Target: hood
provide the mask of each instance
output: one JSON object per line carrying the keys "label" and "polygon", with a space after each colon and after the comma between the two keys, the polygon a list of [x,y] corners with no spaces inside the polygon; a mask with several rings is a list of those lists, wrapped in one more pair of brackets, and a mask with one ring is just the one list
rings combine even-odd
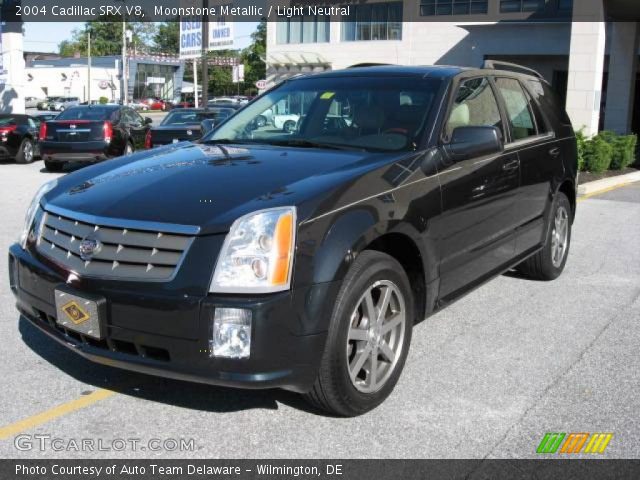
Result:
{"label": "hood", "polygon": [[86,214],[111,218],[199,226],[202,233],[220,233],[228,231],[232,222],[240,216],[259,209],[285,205],[298,205],[318,193],[318,189],[328,190],[376,166],[381,161],[390,162],[390,156],[357,151],[341,151],[263,146],[206,145],[184,142],[108,161],[80,170],[60,179],[58,186],[46,195],[45,200],[56,207]]}

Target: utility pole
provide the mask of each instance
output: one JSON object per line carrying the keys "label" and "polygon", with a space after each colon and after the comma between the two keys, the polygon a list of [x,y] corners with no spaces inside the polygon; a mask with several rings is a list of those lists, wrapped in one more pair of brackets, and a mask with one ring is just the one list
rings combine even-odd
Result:
{"label": "utility pole", "polygon": [[203,95],[202,100],[205,111],[209,110],[208,109],[209,66],[208,60],[209,34],[209,27],[207,11],[209,6],[209,0],[203,0],[203,7],[204,13],[202,19],[202,67]]}
{"label": "utility pole", "polygon": [[199,108],[198,91],[198,73],[197,60],[195,57],[193,60],[193,69],[194,77],[193,75],[194,89],[194,104],[195,108]]}
{"label": "utility pole", "polygon": [[88,73],[87,93],[88,97],[87,100],[89,105],[91,105],[91,69],[92,65],[91,48],[91,30],[89,27],[88,32],[88,69],[87,73]]}
{"label": "utility pole", "polygon": [[127,66],[126,49],[126,40],[127,42],[126,33],[126,20],[123,15],[122,28],[122,96],[121,94],[123,105],[125,105],[129,102],[127,100],[128,92]]}

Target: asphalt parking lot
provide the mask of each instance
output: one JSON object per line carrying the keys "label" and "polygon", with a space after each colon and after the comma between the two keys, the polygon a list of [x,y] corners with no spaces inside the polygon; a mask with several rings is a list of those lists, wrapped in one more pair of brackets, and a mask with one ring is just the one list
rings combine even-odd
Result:
{"label": "asphalt parking lot", "polygon": [[[545,432],[610,432],[614,434],[604,457],[640,457],[640,355],[640,183],[580,201],[567,268],[561,279],[551,283],[534,282],[508,275],[498,278],[416,327],[407,364],[395,392],[381,407],[354,420],[321,416],[294,394],[281,391],[240,391],[167,380],[95,365],[57,345],[19,317],[7,282],[7,255],[1,255],[0,312],[2,403],[0,411],[0,456],[5,458],[94,457],[117,458],[146,456],[172,458],[214,457],[229,458],[346,458],[507,458],[536,457],[535,451]],[[0,195],[3,212],[0,227],[0,247],[4,252],[18,236],[26,206],[39,185],[52,177],[39,161],[30,165],[0,164]],[[143,446],[151,439],[194,439],[195,451],[89,451],[17,450],[13,439],[18,433],[51,435],[66,442],[90,438],[108,442],[124,438],[140,439]]]}

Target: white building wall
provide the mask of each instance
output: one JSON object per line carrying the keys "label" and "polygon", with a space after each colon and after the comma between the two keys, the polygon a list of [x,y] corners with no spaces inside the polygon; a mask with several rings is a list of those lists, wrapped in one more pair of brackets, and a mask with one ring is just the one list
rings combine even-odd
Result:
{"label": "white building wall", "polygon": [[[31,92],[37,88],[45,89],[48,96],[71,96],[78,97],[81,101],[88,101],[88,69],[86,65],[65,67],[30,67],[25,69],[26,82]],[[118,71],[114,64],[114,68],[100,68],[92,67],[91,72],[91,100],[98,100],[103,96],[110,99],[120,99],[120,83],[118,79]],[[113,91],[109,88],[102,88],[106,83],[111,83],[117,88]]]}

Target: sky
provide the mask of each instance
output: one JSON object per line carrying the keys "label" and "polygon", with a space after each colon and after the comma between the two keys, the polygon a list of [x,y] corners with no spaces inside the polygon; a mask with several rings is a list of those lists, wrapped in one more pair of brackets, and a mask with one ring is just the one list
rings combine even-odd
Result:
{"label": "sky", "polygon": [[[73,29],[82,27],[83,23],[79,22],[25,22],[24,51],[51,52],[58,52],[58,44],[62,41],[71,38]],[[235,23],[235,42],[236,48],[243,48],[250,44],[250,34],[256,29],[257,23],[241,22]]]}

